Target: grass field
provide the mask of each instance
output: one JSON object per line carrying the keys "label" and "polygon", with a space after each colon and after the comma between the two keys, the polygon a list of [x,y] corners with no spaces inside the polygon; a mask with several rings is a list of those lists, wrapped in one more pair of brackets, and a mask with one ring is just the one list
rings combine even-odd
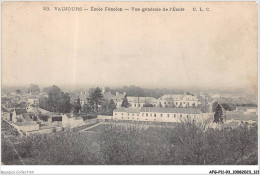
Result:
{"label": "grass field", "polygon": [[108,126],[109,128],[109,124],[102,124],[98,125],[96,127],[90,128],[91,129],[84,131],[86,132],[90,131],[95,132],[99,132],[107,128]]}

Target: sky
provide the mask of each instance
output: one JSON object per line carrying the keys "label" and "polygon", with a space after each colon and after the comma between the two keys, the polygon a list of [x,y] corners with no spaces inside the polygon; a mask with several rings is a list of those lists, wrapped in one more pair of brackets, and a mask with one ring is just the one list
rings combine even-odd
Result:
{"label": "sky", "polygon": [[[97,3],[91,2],[4,2],[2,8],[2,86],[36,84],[49,86],[54,84],[118,86],[133,85],[149,88],[186,88],[190,87],[211,88],[243,88],[257,91],[257,4],[253,2],[153,2],[146,3],[142,2],[101,2]],[[141,8],[152,7],[185,7],[185,12],[134,12],[130,10],[121,12],[95,12],[91,11],[69,12],[55,12],[54,7],[65,7],[93,7],[121,7],[126,8],[137,7]],[[210,12],[195,12],[191,10],[195,7],[210,8]],[[42,7],[50,7],[51,11],[43,11]]]}

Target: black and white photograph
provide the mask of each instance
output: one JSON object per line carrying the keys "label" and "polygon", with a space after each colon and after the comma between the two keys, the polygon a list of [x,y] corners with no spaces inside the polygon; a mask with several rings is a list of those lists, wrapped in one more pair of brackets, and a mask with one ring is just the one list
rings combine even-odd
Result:
{"label": "black and white photograph", "polygon": [[[22,2],[4,1],[1,8],[1,160],[2,169],[18,165],[21,169],[27,166],[50,165],[54,167],[60,165],[83,166],[140,165],[138,166],[170,165],[174,174],[174,167],[182,165],[184,172],[186,166],[205,167],[214,166],[211,169],[218,171],[217,165],[223,167],[223,172],[213,172],[232,175],[232,171],[224,172],[229,167],[247,165],[248,169],[242,169],[247,174],[259,174],[258,158],[258,3],[253,1],[225,2],[180,2],[176,1],[168,2],[108,2],[90,1],[77,2],[41,1],[37,2],[27,1]],[[254,165],[254,171],[249,168]]]}

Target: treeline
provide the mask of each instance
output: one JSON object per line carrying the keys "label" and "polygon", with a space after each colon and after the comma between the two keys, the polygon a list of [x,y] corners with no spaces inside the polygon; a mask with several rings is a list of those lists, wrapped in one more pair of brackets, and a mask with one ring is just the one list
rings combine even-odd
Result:
{"label": "treeline", "polygon": [[[63,131],[47,135],[24,138],[21,144],[15,146],[19,154],[25,160],[26,164],[33,165],[126,165],[257,165],[258,161],[258,156],[257,127],[250,128],[246,126],[241,126],[235,129],[227,130],[217,130],[209,129],[205,131],[203,127],[198,127],[190,123],[181,123],[173,128],[151,127],[147,129],[131,125],[127,126],[119,125],[111,125],[99,134],[85,134],[69,131]],[[13,164],[14,153],[11,153],[12,147],[4,138],[2,141],[2,161],[6,164]]]}
{"label": "treeline", "polygon": [[175,89],[177,90],[167,89],[152,89],[142,88],[137,86],[133,86],[134,85],[130,86],[124,86],[120,88],[112,88],[106,87],[105,90],[107,92],[111,91],[110,92],[115,95],[117,91],[121,93],[126,92],[128,96],[145,97],[151,97],[158,98],[165,94],[182,94],[186,91]]}

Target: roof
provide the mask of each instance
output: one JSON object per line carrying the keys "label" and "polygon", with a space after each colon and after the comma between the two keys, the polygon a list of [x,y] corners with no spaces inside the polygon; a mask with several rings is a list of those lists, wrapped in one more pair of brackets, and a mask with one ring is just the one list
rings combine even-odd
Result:
{"label": "roof", "polygon": [[162,96],[158,99],[163,100],[197,100],[197,97],[193,95],[176,94],[166,94]]}
{"label": "roof", "polygon": [[105,92],[103,95],[104,98],[107,99],[115,99],[116,97],[116,96],[108,92]]}
{"label": "roof", "polygon": [[16,113],[16,115],[20,115],[26,113],[27,113],[26,109],[15,109]]}
{"label": "roof", "polygon": [[83,120],[83,118],[81,117],[75,117],[75,120]]}
{"label": "roof", "polygon": [[128,101],[134,103],[139,103],[137,102],[142,103],[148,103],[146,104],[153,103],[157,103],[157,99],[153,97],[138,97],[131,96],[127,97]]}
{"label": "roof", "polygon": [[42,115],[54,115],[58,113],[48,111],[44,109],[40,108],[37,108],[37,109],[40,113]]}
{"label": "roof", "polygon": [[237,107],[236,109],[238,110],[245,111],[249,108],[247,107]]}
{"label": "roof", "polygon": [[141,108],[119,108],[114,110],[114,112],[119,112],[136,113],[145,112],[162,113],[176,113],[193,114],[200,114],[201,112],[202,111],[198,108],[167,108],[151,107],[145,107]]}
{"label": "roof", "polygon": [[27,121],[25,122],[18,122],[14,124],[20,126],[33,125],[38,125],[37,122],[33,121]]}
{"label": "roof", "polygon": [[258,116],[253,114],[226,114],[226,120],[239,120],[244,121],[251,120],[256,121],[258,120]]}
{"label": "roof", "polygon": [[23,118],[27,121],[31,121],[31,119],[28,113],[24,113],[23,115],[22,113]]}
{"label": "roof", "polygon": [[70,113],[65,113],[67,114],[63,114],[65,115],[69,118],[73,118],[74,116]]}
{"label": "roof", "polygon": [[134,113],[140,113],[141,112],[140,108],[121,108],[123,107],[116,109],[115,108],[114,112],[121,112]]}

